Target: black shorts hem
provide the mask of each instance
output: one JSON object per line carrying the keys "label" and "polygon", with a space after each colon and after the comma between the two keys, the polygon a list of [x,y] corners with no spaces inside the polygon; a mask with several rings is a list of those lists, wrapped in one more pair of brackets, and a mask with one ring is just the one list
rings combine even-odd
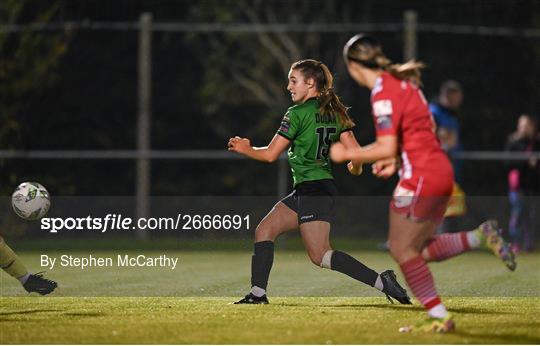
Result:
{"label": "black shorts hem", "polygon": [[295,191],[292,192],[280,200],[283,204],[292,210],[296,213],[298,213],[298,208],[296,199],[294,193],[295,195]]}
{"label": "black shorts hem", "polygon": [[318,215],[320,216],[316,216],[307,219],[302,217],[299,217],[298,220],[299,225],[310,222],[319,221],[327,222],[331,224],[333,221],[333,217],[330,215]]}
{"label": "black shorts hem", "polygon": [[297,185],[294,190],[280,201],[281,202],[296,213],[298,218],[298,223],[301,224],[313,221],[323,221],[333,223],[335,196],[337,193],[333,179],[325,179],[316,181],[304,182]]}

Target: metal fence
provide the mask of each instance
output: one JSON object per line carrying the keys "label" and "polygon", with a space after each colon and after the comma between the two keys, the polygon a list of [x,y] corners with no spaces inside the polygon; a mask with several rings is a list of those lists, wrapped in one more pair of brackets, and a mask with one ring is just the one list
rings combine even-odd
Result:
{"label": "metal fence", "polygon": [[[150,129],[152,122],[151,106],[152,102],[151,88],[152,78],[152,32],[213,33],[231,32],[242,33],[271,32],[316,32],[325,33],[371,31],[403,33],[403,54],[405,59],[415,58],[417,53],[418,32],[469,35],[515,37],[534,39],[540,39],[540,29],[532,28],[518,29],[514,28],[459,25],[449,25],[433,23],[418,23],[416,11],[406,11],[402,22],[390,23],[344,23],[289,24],[283,23],[268,24],[260,23],[187,23],[153,22],[151,13],[143,13],[138,22],[95,22],[91,21],[38,24],[18,24],[0,25],[0,31],[14,33],[29,29],[39,31],[74,30],[132,31],[139,33],[138,69],[138,87],[137,150],[118,150],[88,151],[70,150],[48,151],[0,151],[0,158],[13,160],[28,159],[78,159],[82,160],[99,159],[122,160],[136,160],[136,179],[137,213],[139,217],[147,217],[149,208],[147,200],[150,193],[151,160],[237,160],[243,157],[219,150],[152,150],[150,143]],[[540,153],[525,154],[521,153],[489,152],[470,151],[460,153],[456,158],[466,160],[524,160],[534,156],[540,159]],[[278,195],[283,196],[287,189],[288,171],[284,154],[279,161],[278,175],[276,181]]]}

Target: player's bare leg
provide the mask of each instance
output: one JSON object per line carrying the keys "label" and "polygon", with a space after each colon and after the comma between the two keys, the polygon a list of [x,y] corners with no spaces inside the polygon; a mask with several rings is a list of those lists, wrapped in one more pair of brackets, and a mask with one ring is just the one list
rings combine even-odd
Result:
{"label": "player's bare leg", "polygon": [[255,233],[254,252],[252,257],[251,274],[251,292],[244,298],[234,304],[269,304],[266,295],[266,290],[270,273],[272,267],[274,254],[274,240],[281,234],[290,231],[298,229],[298,214],[281,202],[278,202],[262,220],[257,227]]}
{"label": "player's bare leg", "polygon": [[420,325],[400,328],[400,332],[407,332],[417,329],[421,329],[439,332],[447,332],[454,329],[454,323],[451,316],[446,309],[437,293],[432,275],[421,253],[424,244],[431,238],[435,231],[437,226],[436,222],[428,220],[424,221],[414,221],[390,209],[390,216],[389,245],[392,256],[399,264],[409,286],[414,295],[426,309],[429,317],[427,321]]}
{"label": "player's bare leg", "polygon": [[313,264],[340,272],[368,285],[376,288],[386,294],[388,299],[392,301],[389,296],[393,297],[403,304],[410,304],[410,300],[405,289],[401,287],[397,281],[394,272],[389,270],[379,274],[373,270],[346,253],[331,248],[329,237],[330,231],[330,223],[325,221],[313,221],[300,224],[300,230],[304,245]]}
{"label": "player's bare leg", "polygon": [[325,221],[313,221],[309,222],[303,223],[300,226],[300,231],[305,248],[312,263],[318,266],[321,266],[324,256],[331,248],[329,239],[330,227],[330,223]]}

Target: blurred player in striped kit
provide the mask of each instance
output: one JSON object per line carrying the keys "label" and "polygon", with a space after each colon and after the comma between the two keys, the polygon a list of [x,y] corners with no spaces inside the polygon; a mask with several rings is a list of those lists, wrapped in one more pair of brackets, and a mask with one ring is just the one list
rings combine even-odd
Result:
{"label": "blurred player in striped kit", "polygon": [[435,235],[435,231],[443,216],[454,186],[454,176],[452,167],[436,136],[434,121],[420,87],[420,70],[424,64],[413,61],[402,64],[394,64],[384,55],[381,45],[372,37],[360,34],[350,39],[345,46],[343,53],[350,76],[360,85],[371,89],[371,103],[377,138],[375,142],[362,148],[348,148],[338,142],[331,147],[331,159],[337,162],[352,160],[356,162],[374,162],[373,173],[380,177],[389,177],[397,171],[396,156],[401,155],[400,178],[390,206],[389,242],[390,252],[399,265],[412,292],[428,312],[428,319],[420,324],[404,326],[400,331],[407,332],[420,329],[439,332],[447,332],[456,328],[453,319],[444,306],[438,294],[427,262],[445,260],[472,249],[488,247],[502,260],[509,269],[514,270],[516,265],[511,247],[503,239],[495,221],[487,221],[473,231]]}

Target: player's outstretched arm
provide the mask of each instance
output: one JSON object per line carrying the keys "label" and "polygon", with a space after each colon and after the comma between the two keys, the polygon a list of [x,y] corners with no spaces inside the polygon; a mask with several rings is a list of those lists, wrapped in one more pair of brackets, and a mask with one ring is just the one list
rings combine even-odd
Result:
{"label": "player's outstretched arm", "polygon": [[276,161],[279,157],[281,153],[289,147],[290,141],[284,137],[276,134],[267,146],[263,147],[252,147],[249,139],[236,136],[230,139],[228,143],[228,150],[239,153],[256,160],[270,163]]}
{"label": "player's outstretched arm", "polygon": [[336,143],[331,147],[330,154],[331,159],[335,162],[342,162],[350,160],[365,162],[376,162],[374,161],[397,156],[398,142],[396,135],[385,135],[383,136],[379,136],[375,142],[367,146],[360,148],[347,148],[340,142]]}
{"label": "player's outstretched arm", "polygon": [[[361,147],[357,141],[352,131],[346,131],[341,133],[340,137],[340,141],[347,149],[352,148],[360,149]],[[347,165],[348,170],[350,174],[358,176],[358,175],[362,174],[363,169],[362,166],[363,163],[360,161],[350,161]]]}

